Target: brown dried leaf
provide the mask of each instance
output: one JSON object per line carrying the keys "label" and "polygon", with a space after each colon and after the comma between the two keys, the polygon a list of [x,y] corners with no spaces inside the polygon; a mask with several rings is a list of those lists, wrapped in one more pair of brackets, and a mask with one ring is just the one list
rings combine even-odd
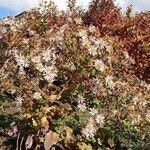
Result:
{"label": "brown dried leaf", "polygon": [[32,139],[33,135],[29,135],[25,143],[26,150],[31,148],[33,144],[33,137]]}
{"label": "brown dried leaf", "polygon": [[72,108],[70,104],[69,103],[65,103],[61,106],[67,110],[70,110],[68,111],[72,110]]}
{"label": "brown dried leaf", "polygon": [[59,141],[59,135],[57,133],[50,131],[46,134],[45,138],[44,145],[45,150],[50,150],[51,147]]}
{"label": "brown dried leaf", "polygon": [[57,100],[57,95],[50,95],[49,98],[50,101],[53,102]]}

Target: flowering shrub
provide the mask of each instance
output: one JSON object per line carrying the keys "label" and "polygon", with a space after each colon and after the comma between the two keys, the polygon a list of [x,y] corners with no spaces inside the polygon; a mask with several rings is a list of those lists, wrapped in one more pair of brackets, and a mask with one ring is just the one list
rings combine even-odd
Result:
{"label": "flowering shrub", "polygon": [[14,17],[8,17],[0,21],[1,37],[0,36],[1,48],[1,54],[2,60],[0,63],[0,70],[1,74],[0,79],[0,92],[3,97],[11,96],[11,99],[15,99],[15,107],[19,110],[20,121],[11,123],[8,135],[13,138],[16,138],[16,149],[43,149],[47,150],[52,149],[62,149],[97,150],[109,148],[110,149],[124,148],[129,149],[139,149],[146,148],[149,143],[150,125],[149,95],[150,85],[127,70],[136,62],[133,56],[131,57],[126,49],[119,51],[120,46],[120,42],[117,37],[107,33],[102,36],[103,26],[100,27],[87,21],[89,25],[84,25],[82,18],[85,15],[83,10],[75,7],[75,1],[70,0],[68,4],[69,9],[65,12],[58,11],[53,3],[41,3],[41,7],[24,13],[20,16]]}

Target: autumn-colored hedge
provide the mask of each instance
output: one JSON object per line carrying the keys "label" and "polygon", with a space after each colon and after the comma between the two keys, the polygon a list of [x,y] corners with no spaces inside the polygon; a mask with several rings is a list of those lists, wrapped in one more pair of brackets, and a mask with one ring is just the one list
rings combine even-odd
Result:
{"label": "autumn-colored hedge", "polygon": [[127,69],[128,72],[134,74],[141,79],[142,79],[149,83],[150,81],[150,62],[149,58],[150,56],[149,52],[150,44],[149,46],[150,40],[150,12],[142,12],[138,14],[134,14],[132,11],[132,6],[128,7],[127,11],[122,14],[121,10],[113,3],[113,0],[93,0],[88,10],[83,17],[85,25],[90,25],[92,24],[98,27],[100,31],[101,36],[103,37],[104,35],[111,36],[116,39],[118,46],[116,49],[118,51],[124,51],[128,52],[131,57],[135,60],[135,62],[131,67]]}
{"label": "autumn-colored hedge", "polygon": [[[150,98],[149,91],[150,89],[148,73],[149,63],[148,57],[149,51],[149,12],[136,14],[132,14],[129,7],[126,15],[122,15],[120,9],[116,7],[111,0],[94,0],[87,11],[75,6],[75,0],[69,0],[68,5],[68,9],[64,11],[57,10],[56,6],[51,2],[44,2],[37,8],[23,13],[15,17],[6,17],[0,21],[0,54],[1,58],[0,65],[0,100],[11,99],[11,104],[10,109],[16,109],[13,119],[8,127],[0,127],[0,133],[5,131],[7,139],[13,140],[11,149],[21,150],[25,149],[44,150],[54,149],[63,150],[106,150],[123,149],[134,150],[147,149],[150,144]],[[4,105],[0,103],[3,115],[7,115]],[[4,141],[2,149],[7,148]]]}

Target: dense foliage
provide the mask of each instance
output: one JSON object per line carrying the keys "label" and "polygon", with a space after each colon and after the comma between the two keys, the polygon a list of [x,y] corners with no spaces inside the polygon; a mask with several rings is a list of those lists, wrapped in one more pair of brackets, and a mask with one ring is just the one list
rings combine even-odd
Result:
{"label": "dense foliage", "polygon": [[102,37],[106,35],[114,37],[118,40],[117,41],[119,47],[116,48],[116,50],[121,51],[127,51],[132,58],[134,59],[135,63],[131,65],[128,69],[130,73],[134,74],[141,79],[145,80],[146,82],[150,83],[150,68],[149,66],[150,62],[149,58],[150,56],[149,51],[150,35],[150,12],[142,12],[138,14],[133,14],[132,10],[132,6],[129,6],[126,12],[126,15],[122,16],[119,8],[115,6],[112,0],[94,0],[91,4],[88,11],[86,13],[83,18],[84,18],[84,24],[87,25],[92,24],[98,27],[101,35]]}
{"label": "dense foliage", "polygon": [[[11,119],[8,126],[0,124],[0,134],[4,135],[3,130],[8,139],[16,141],[14,147],[8,147],[11,149],[24,150],[22,149],[47,150],[51,149],[66,150],[104,150],[108,149],[113,150],[125,149],[130,150],[150,149],[150,106],[149,63],[149,51],[150,47],[149,43],[150,29],[150,12],[142,12],[134,15],[130,6],[125,14],[122,14],[120,9],[114,5],[113,0],[94,0],[90,5],[88,11],[75,6],[75,0],[68,0],[68,8],[65,12],[57,9],[54,3],[50,2],[45,2],[41,3],[40,7],[23,13],[15,17],[6,17],[0,21],[0,92],[1,108],[3,108],[0,118],[3,118],[8,112],[4,109],[8,107],[10,110],[17,109],[11,113]],[[1,149],[7,149],[5,143],[2,144]],[[10,106],[4,106],[11,102]]]}

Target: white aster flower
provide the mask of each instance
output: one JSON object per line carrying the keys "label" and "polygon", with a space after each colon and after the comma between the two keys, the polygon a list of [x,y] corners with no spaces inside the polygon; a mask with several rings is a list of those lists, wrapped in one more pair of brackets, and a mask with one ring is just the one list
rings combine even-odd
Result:
{"label": "white aster flower", "polygon": [[132,121],[132,123],[133,125],[138,124],[141,122],[142,118],[140,114],[134,114]]}
{"label": "white aster flower", "polygon": [[90,42],[87,37],[83,36],[82,39],[82,46],[88,48],[90,47]]}
{"label": "white aster flower", "polygon": [[97,70],[102,72],[106,69],[106,65],[102,62],[104,61],[99,60],[95,60],[94,65]]}
{"label": "white aster flower", "polygon": [[41,14],[45,14],[48,10],[48,6],[51,4],[51,0],[39,0],[39,11]]}
{"label": "white aster flower", "polygon": [[150,121],[150,110],[148,110],[146,114],[146,119],[149,123]]}
{"label": "white aster flower", "polygon": [[22,67],[28,67],[28,65],[27,61],[24,56],[23,56],[16,54],[15,57],[17,64],[17,66]]}
{"label": "white aster flower", "polygon": [[41,63],[41,58],[38,54],[38,56],[33,57],[31,61],[35,63]]}
{"label": "white aster flower", "polygon": [[33,96],[34,99],[42,99],[42,97],[40,93],[39,92],[35,92]]}
{"label": "white aster flower", "polygon": [[30,30],[29,31],[30,36],[31,35],[35,35],[36,33],[36,31]]}
{"label": "white aster flower", "polygon": [[29,43],[29,39],[25,39],[25,37],[22,41],[22,43],[27,44]]}
{"label": "white aster flower", "polygon": [[9,18],[11,17],[7,17],[3,19],[3,23],[7,25],[13,26],[15,23],[15,18],[13,17]]}
{"label": "white aster flower", "polygon": [[109,53],[113,50],[113,46],[111,45],[107,45],[106,49]]}
{"label": "white aster flower", "polygon": [[133,102],[135,106],[139,100],[138,96],[136,96],[133,98]]}
{"label": "white aster flower", "polygon": [[150,88],[150,84],[146,84],[147,89],[149,92]]}
{"label": "white aster flower", "polygon": [[78,24],[82,24],[82,19],[78,17],[79,18],[76,18],[74,19],[77,25]]}
{"label": "white aster flower", "polygon": [[45,68],[43,64],[41,63],[43,62],[38,62],[40,63],[36,63],[35,67],[37,67],[35,68],[41,72],[44,72]]}
{"label": "white aster flower", "polygon": [[45,70],[44,74],[44,78],[49,82],[51,83],[55,80],[54,79],[57,75],[57,71],[55,67],[53,66],[48,66],[47,68],[46,66],[44,72]]}
{"label": "white aster flower", "polygon": [[65,24],[60,27],[60,31],[63,33],[68,27],[69,29],[69,25],[67,24]]}
{"label": "white aster flower", "polygon": [[70,62],[68,66],[70,69],[71,70],[73,71],[76,70],[76,68],[73,62],[71,62],[71,64]]}
{"label": "white aster flower", "polygon": [[51,60],[51,56],[49,51],[45,51],[43,54],[43,58],[46,62],[47,61]]}
{"label": "white aster flower", "polygon": [[19,74],[25,74],[24,69],[24,68],[29,66],[27,61],[24,56],[19,55],[15,53],[15,59],[17,63],[17,66],[19,66]]}
{"label": "white aster flower", "polygon": [[115,85],[115,83],[113,81],[113,77],[109,75],[105,78],[105,80],[106,84],[112,89]]}
{"label": "white aster flower", "polygon": [[123,53],[126,59],[129,59],[130,58],[128,53],[129,52],[125,51]]}
{"label": "white aster flower", "polygon": [[56,42],[61,43],[63,40],[63,34],[62,36],[63,31],[59,32],[57,32],[57,35],[55,37]]}
{"label": "white aster flower", "polygon": [[96,130],[94,124],[94,120],[91,118],[90,118],[85,128],[82,129],[82,131],[83,135],[87,138],[90,138],[94,136],[96,132]]}
{"label": "white aster flower", "polygon": [[96,46],[99,47],[101,44],[99,40],[98,39],[94,39],[94,41],[93,41]]}
{"label": "white aster flower", "polygon": [[17,107],[21,108],[23,100],[25,100],[20,96],[19,95],[16,99],[16,101]]}
{"label": "white aster flower", "polygon": [[97,32],[96,31],[96,27],[92,25],[90,25],[89,30],[91,33]]}
{"label": "white aster flower", "polygon": [[83,104],[78,104],[77,107],[79,110],[79,111],[83,112],[86,111],[86,107],[85,103],[81,103]]}
{"label": "white aster flower", "polygon": [[11,95],[12,94],[16,93],[16,89],[15,88],[11,88],[10,91]]}
{"label": "white aster flower", "polygon": [[56,74],[54,73],[50,73],[52,74],[47,74],[43,77],[49,82],[52,83],[53,82],[55,77],[56,77]]}
{"label": "white aster flower", "polygon": [[14,25],[13,25],[9,28],[14,32],[18,31],[17,30],[16,26]]}
{"label": "white aster flower", "polygon": [[97,49],[99,49],[95,46],[91,46],[91,48],[90,46],[88,50],[90,54],[90,55],[94,56],[97,55]]}
{"label": "white aster flower", "polygon": [[102,39],[99,39],[101,49],[102,48],[106,47],[106,49],[108,44],[105,42],[107,41],[105,41],[101,38]]}
{"label": "white aster flower", "polygon": [[150,84],[145,82],[146,81],[140,81],[140,85],[147,89],[149,92],[150,90]]}
{"label": "white aster flower", "polygon": [[87,37],[87,31],[83,29],[81,29],[78,34],[79,34],[80,37]]}
{"label": "white aster flower", "polygon": [[101,125],[105,124],[104,123],[105,117],[101,114],[97,114],[95,120],[97,121],[95,122]]}
{"label": "white aster flower", "polygon": [[145,107],[147,105],[147,101],[145,100],[141,101],[139,103],[140,108],[141,107]]}
{"label": "white aster flower", "polygon": [[53,66],[46,66],[45,69],[45,73],[47,74],[56,73],[57,72],[55,67]]}
{"label": "white aster flower", "polygon": [[77,102],[81,104],[84,103],[85,99],[82,95],[78,95],[77,100],[79,101]]}
{"label": "white aster flower", "polygon": [[89,113],[93,116],[97,114],[98,112],[99,111],[94,108],[90,108],[90,112]]}

